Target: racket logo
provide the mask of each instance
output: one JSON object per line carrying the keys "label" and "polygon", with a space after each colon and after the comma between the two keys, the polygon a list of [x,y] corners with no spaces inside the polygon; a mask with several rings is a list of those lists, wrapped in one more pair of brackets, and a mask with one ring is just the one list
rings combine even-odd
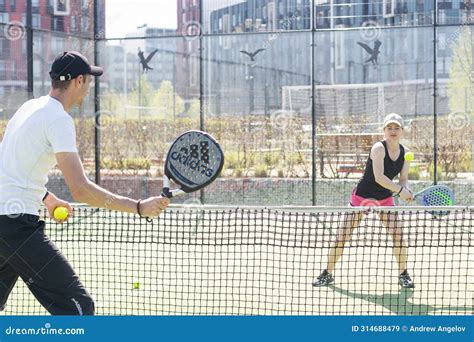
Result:
{"label": "racket logo", "polygon": [[192,144],[190,148],[182,147],[179,152],[176,151],[171,154],[171,159],[193,170],[196,170],[209,177],[213,176],[214,170],[208,166],[209,162],[209,156],[207,146],[207,142],[201,142],[201,154],[198,150],[198,145]]}
{"label": "racket logo", "polygon": [[429,204],[430,204],[427,196],[425,193],[422,198],[424,205],[429,206]]}

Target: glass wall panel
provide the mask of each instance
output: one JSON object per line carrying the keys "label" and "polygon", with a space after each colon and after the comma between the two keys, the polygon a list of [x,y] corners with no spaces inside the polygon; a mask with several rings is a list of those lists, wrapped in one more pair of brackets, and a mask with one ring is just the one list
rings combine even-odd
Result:
{"label": "glass wall panel", "polygon": [[101,146],[101,179],[104,186],[125,195],[138,198],[160,194],[164,162],[168,150],[175,138],[186,130],[199,129],[200,108],[199,103],[199,60],[197,46],[187,43],[192,42],[182,37],[175,38],[158,38],[113,40],[102,43],[100,53],[104,67],[104,74],[101,78],[101,110],[98,114],[100,119]]}
{"label": "glass wall panel", "polygon": [[[226,162],[222,177],[229,178],[228,183],[216,183],[230,187],[237,187],[239,191],[227,191],[223,188],[218,191],[208,191],[208,200],[217,203],[239,200],[248,204],[283,204],[287,203],[311,204],[311,176],[312,172],[311,143],[311,98],[295,99],[291,97],[291,89],[309,89],[311,82],[311,33],[307,33],[292,33],[212,36],[204,39],[203,83],[204,89],[204,126],[222,142],[226,155]],[[244,184],[249,181],[248,189]]]}
{"label": "glass wall panel", "polygon": [[[379,28],[375,31],[369,31],[365,28],[353,30],[341,30],[317,32],[315,37],[316,43],[314,48],[315,82],[314,92],[317,129],[317,174],[319,179],[345,179],[354,181],[334,182],[341,188],[323,186],[317,187],[317,199],[322,205],[327,197],[339,192],[343,197],[334,200],[334,204],[347,203],[352,189],[362,175],[370,150],[374,143],[384,138],[382,127],[383,119],[387,114],[394,112],[402,115],[405,121],[402,143],[413,151],[416,156],[411,168],[409,178],[413,180],[433,180],[432,168],[434,142],[433,113],[434,109],[433,58],[433,28],[417,28]],[[300,90],[294,89],[295,98],[302,95]],[[440,113],[447,109],[437,108]]]}

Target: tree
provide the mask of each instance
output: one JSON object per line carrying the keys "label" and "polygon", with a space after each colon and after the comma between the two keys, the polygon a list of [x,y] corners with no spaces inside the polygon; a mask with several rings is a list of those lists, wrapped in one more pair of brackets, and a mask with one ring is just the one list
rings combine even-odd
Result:
{"label": "tree", "polygon": [[174,120],[177,115],[181,114],[184,110],[184,101],[176,94],[171,82],[167,80],[163,80],[161,84],[159,89],[155,93],[153,97],[152,103],[154,107],[157,107],[157,111],[156,115],[159,115],[160,119],[162,117],[166,119]]}
{"label": "tree", "polygon": [[153,87],[147,80],[145,75],[141,75],[138,80],[137,84],[135,88],[131,93],[129,99],[129,105],[135,108],[128,113],[132,116],[140,117],[144,115],[148,116],[154,113],[149,110],[145,107],[153,107],[154,97],[156,91]]}
{"label": "tree", "polygon": [[473,46],[471,34],[471,29],[468,27],[460,28],[460,33],[456,40],[452,45],[452,61],[449,76],[449,80],[447,88],[447,93],[449,100],[450,113],[462,113],[466,116],[466,120],[474,115],[474,70],[472,70],[473,62]]}

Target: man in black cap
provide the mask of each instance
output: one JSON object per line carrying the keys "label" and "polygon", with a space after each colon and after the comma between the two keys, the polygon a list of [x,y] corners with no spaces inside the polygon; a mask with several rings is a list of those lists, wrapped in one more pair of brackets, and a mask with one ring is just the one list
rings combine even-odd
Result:
{"label": "man in black cap", "polygon": [[102,68],[91,65],[85,57],[76,51],[61,53],[53,62],[50,73],[52,81],[51,91],[48,95],[28,101],[21,106],[8,123],[0,148],[0,310],[4,309],[6,301],[18,278],[22,278],[36,298],[53,315],[93,315],[95,311],[93,300],[66,259],[55,245],[44,233],[45,223],[39,219],[39,210],[43,202],[52,218],[54,209],[61,206],[68,209],[70,217],[73,213],[70,204],[57,198],[54,194],[47,192],[45,187],[49,170],[57,164],[75,200],[93,206],[152,217],[160,214],[169,204],[168,198],[154,197],[138,201],[114,194],[93,183],[87,178],[77,151],[74,122],[68,111],[74,106],[80,106],[88,92],[92,76],[100,76],[103,72]]}

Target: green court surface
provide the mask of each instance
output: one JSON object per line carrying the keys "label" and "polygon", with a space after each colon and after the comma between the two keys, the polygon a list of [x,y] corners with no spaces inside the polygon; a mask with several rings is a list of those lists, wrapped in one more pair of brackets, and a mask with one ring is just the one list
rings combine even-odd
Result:
{"label": "green court surface", "polygon": [[[393,253],[393,242],[374,211],[367,214],[348,242],[334,273],[335,284],[320,288],[313,287],[312,282],[325,266],[329,249],[345,216],[357,211],[346,208],[242,208],[178,207],[169,208],[164,215],[150,223],[136,216],[102,210],[96,213],[89,208],[76,208],[75,218],[65,226],[49,224],[48,233],[70,261],[96,302],[96,313],[101,315],[473,315],[474,272],[473,213],[472,208],[456,208],[438,220],[424,210],[407,208],[396,209],[398,223],[403,226],[403,237],[408,246],[408,269],[416,285],[415,289],[402,289],[398,284],[398,269]],[[47,314],[30,293],[23,282],[19,280],[2,314],[14,315]]]}

